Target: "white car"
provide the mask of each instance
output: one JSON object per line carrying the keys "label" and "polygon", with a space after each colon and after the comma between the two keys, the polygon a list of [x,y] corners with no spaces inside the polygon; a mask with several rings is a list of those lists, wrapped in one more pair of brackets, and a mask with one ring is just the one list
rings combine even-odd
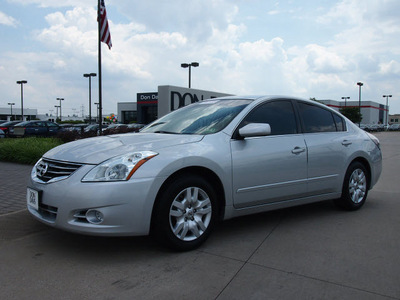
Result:
{"label": "white car", "polygon": [[161,241],[173,249],[188,250],[196,248],[205,241],[219,220],[319,201],[334,199],[339,206],[351,210],[359,209],[365,202],[369,191],[379,179],[382,167],[382,157],[378,139],[360,129],[350,121],[337,112],[316,102],[288,97],[266,97],[229,97],[206,100],[180,108],[150,124],[137,133],[97,137],[64,144],[49,151],[34,166],[28,186],[27,201],[29,211],[34,217],[50,226],[82,234],[132,236],[153,233]]}

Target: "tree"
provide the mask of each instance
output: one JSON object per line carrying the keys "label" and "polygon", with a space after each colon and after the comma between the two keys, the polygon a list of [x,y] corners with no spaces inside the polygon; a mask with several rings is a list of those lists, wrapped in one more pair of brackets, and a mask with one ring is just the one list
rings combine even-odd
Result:
{"label": "tree", "polygon": [[354,123],[360,123],[362,119],[362,115],[360,112],[358,107],[345,107],[340,109],[340,112]]}

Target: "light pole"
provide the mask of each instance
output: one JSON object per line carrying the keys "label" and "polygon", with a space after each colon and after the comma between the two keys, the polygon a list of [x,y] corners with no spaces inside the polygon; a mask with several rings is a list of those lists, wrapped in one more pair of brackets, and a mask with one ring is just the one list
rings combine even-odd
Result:
{"label": "light pole", "polygon": [[199,65],[199,63],[197,62],[194,62],[190,63],[182,63],[181,66],[183,68],[189,68],[189,88],[191,88],[191,69],[192,65],[194,67],[198,67]]}
{"label": "light pole", "polygon": [[20,80],[22,81],[17,81],[16,83],[21,85],[21,118],[23,122],[24,120],[23,104],[23,84],[26,84],[27,82],[27,80]]}
{"label": "light pole", "polygon": [[96,73],[86,73],[82,75],[86,78],[89,78],[89,124],[91,124],[91,119],[92,121],[91,116],[91,77],[95,77],[96,75]]}
{"label": "light pole", "polygon": [[345,107],[347,107],[347,100],[351,98],[349,97],[342,97],[340,98],[345,100]]}
{"label": "light pole", "polygon": [[[357,82],[357,84],[359,87],[359,113],[361,117],[361,88],[363,85],[363,83],[361,82]],[[361,123],[361,119],[360,117],[359,126],[360,128]]]}
{"label": "light pole", "polygon": [[11,114],[10,121],[12,121],[13,117],[13,113],[12,106],[16,104],[14,103],[9,103],[7,104],[11,106]]}
{"label": "light pole", "polygon": [[97,111],[96,109],[97,113],[97,118],[96,118],[98,122],[99,116],[99,103],[97,102],[93,103],[97,106]]}
{"label": "light pole", "polygon": [[61,106],[58,105],[53,106],[56,108],[56,121],[57,123],[58,113],[58,108]]}
{"label": "light pole", "polygon": [[63,99],[65,98],[56,98],[56,100],[60,101],[59,107],[60,109],[60,121],[62,121],[62,108],[61,101],[65,100]]}
{"label": "light pole", "polygon": [[386,96],[386,131],[388,127],[388,109],[389,111],[388,104],[388,98],[393,96],[391,95],[383,95],[384,99]]}

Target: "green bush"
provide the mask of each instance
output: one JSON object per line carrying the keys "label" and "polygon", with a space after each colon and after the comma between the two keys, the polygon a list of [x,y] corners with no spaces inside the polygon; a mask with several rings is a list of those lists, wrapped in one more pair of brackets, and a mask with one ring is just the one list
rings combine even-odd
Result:
{"label": "green bush", "polygon": [[62,141],[56,138],[49,138],[31,137],[29,138],[6,138],[0,139],[0,161],[15,162],[25,164],[35,164],[45,152],[63,143]]}

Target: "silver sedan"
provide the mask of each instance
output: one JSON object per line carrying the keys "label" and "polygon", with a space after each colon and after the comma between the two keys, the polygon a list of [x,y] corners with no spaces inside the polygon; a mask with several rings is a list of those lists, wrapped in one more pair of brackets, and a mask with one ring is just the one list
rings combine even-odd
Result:
{"label": "silver sedan", "polygon": [[27,191],[27,205],[30,213],[39,220],[51,226],[73,232],[94,235],[121,235],[128,236],[153,234],[156,238],[166,245],[175,249],[188,250],[196,248],[205,241],[219,220],[324,200],[334,200],[339,207],[349,210],[359,209],[365,202],[369,191],[378,181],[382,168],[382,158],[378,139],[360,129],[339,113],[314,101],[285,97],[224,97],[199,102],[178,109],[148,125],[139,133],[98,137],[81,140],[62,145],[47,152],[33,168]]}

